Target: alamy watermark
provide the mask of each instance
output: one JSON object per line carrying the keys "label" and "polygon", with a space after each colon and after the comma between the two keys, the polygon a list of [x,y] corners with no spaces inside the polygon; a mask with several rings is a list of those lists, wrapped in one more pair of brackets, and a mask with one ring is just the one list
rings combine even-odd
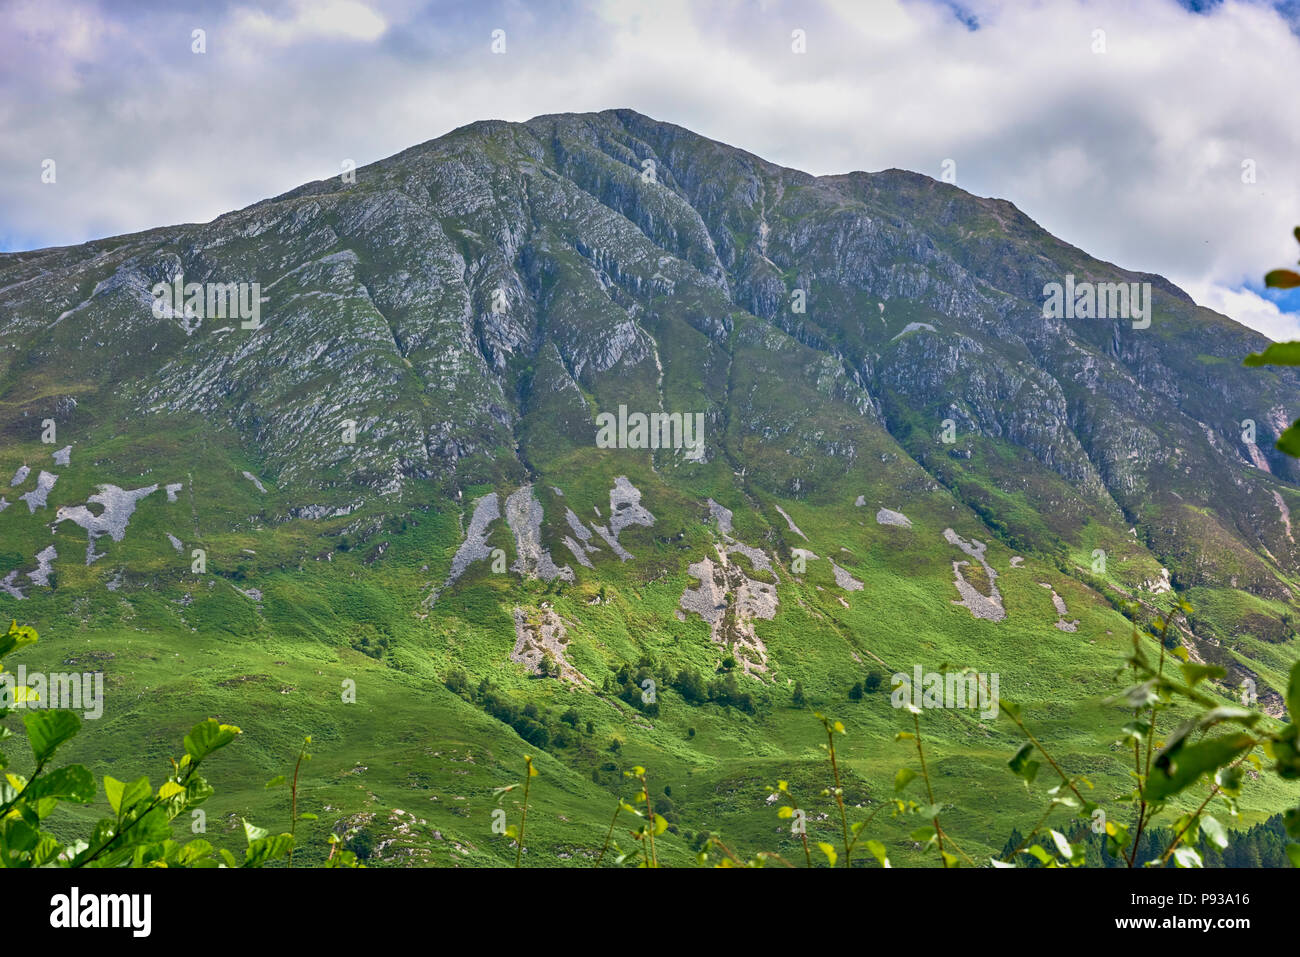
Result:
{"label": "alamy watermark", "polygon": [[892,686],[891,703],[894,708],[902,708],[910,704],[918,708],[978,709],[981,718],[989,720],[995,719],[999,711],[999,673],[984,674],[967,671],[927,672],[918,663],[911,676],[901,672],[891,676]]}
{"label": "alamy watermark", "polygon": [[704,413],[670,413],[656,412],[648,414],[637,412],[629,414],[625,405],[619,405],[617,415],[611,412],[602,412],[596,416],[596,447],[603,449],[685,449],[689,460],[702,461],[704,441]]}
{"label": "alamy watermark", "polygon": [[1043,317],[1050,319],[1094,318],[1132,320],[1133,329],[1147,329],[1151,323],[1151,283],[1109,283],[1075,282],[1074,274],[1066,274],[1064,284],[1052,282],[1043,285]]}
{"label": "alamy watermark", "polygon": [[86,719],[93,720],[102,716],[104,676],[102,672],[77,673],[54,673],[28,672],[25,665],[20,665],[15,672],[0,672],[0,709],[45,709],[80,710]]}
{"label": "alamy watermark", "polygon": [[219,319],[241,319],[241,329],[256,330],[261,328],[260,313],[261,294],[260,283],[185,282],[183,273],[179,273],[169,282],[159,282],[152,287],[153,315],[158,319],[181,318],[186,320]]}

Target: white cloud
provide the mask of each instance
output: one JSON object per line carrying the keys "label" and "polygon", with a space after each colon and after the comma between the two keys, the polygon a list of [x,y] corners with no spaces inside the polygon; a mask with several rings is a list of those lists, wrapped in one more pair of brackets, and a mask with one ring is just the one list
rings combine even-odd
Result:
{"label": "white cloud", "polygon": [[[1063,240],[1124,267],[1162,273],[1242,321],[1275,333],[1294,321],[1242,289],[1246,282],[1296,258],[1291,229],[1300,219],[1300,97],[1300,41],[1265,3],[1228,0],[1209,14],[1193,15],[1171,0],[968,1],[981,26],[973,32],[941,3],[905,0],[696,4],[680,0],[555,0],[551,5],[504,1],[492,7],[437,7],[429,14],[409,0],[327,0],[260,13],[246,4],[210,16],[207,56],[188,55],[190,17],[152,15],[99,27],[118,36],[91,65],[64,54],[54,66],[79,78],[75,94],[43,87],[30,39],[0,37],[0,121],[0,207],[7,211],[0,242],[69,242],[156,225],[204,219],[338,171],[343,157],[365,164],[480,118],[521,120],[540,113],[630,107],[791,166],[819,174],[901,167],[938,177],[943,159],[956,160],[959,187],[1008,199]],[[76,23],[98,23],[109,14],[93,4],[59,0],[78,13],[62,42],[84,58],[96,50]],[[39,184],[39,160],[60,158],[58,187]],[[509,53],[492,55],[490,33],[505,28]],[[793,29],[807,32],[807,54],[791,52]],[[1254,160],[1257,182],[1242,183],[1241,163]],[[1105,29],[1107,53],[1091,52],[1096,29]]]}
{"label": "white cloud", "polygon": [[1274,341],[1300,340],[1300,315],[1282,312],[1275,303],[1246,288],[1232,288],[1199,280],[1191,280],[1178,283],[1198,304],[1228,316],[1262,333]]}
{"label": "white cloud", "polygon": [[361,41],[374,41],[384,34],[388,26],[383,17],[358,0],[297,0],[292,17],[278,18],[256,9],[244,8],[236,10],[233,19],[236,32],[280,45],[287,45],[320,38],[337,38]]}

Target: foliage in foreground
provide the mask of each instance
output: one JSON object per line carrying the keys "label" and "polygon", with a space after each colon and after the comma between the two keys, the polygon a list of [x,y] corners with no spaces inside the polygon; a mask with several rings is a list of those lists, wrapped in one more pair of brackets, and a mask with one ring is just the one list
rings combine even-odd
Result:
{"label": "foliage in foreground", "polygon": [[[89,835],[65,844],[43,828],[43,822],[62,804],[93,804],[99,788],[93,774],[84,765],[74,764],[50,769],[58,748],[80,733],[81,719],[77,712],[42,708],[30,688],[14,687],[14,700],[0,702],[0,720],[19,708],[35,767],[29,777],[8,770],[6,754],[0,750],[0,770],[6,771],[0,785],[0,867],[258,867],[293,855],[294,832],[275,834],[243,820],[247,846],[242,860],[198,837],[182,842],[173,839],[172,822],[181,815],[198,809],[215,791],[198,770],[213,753],[233,742],[242,729],[210,719],[197,723],[183,741],[184,755],[171,761],[170,771],[155,792],[147,776],[125,783],[105,774],[102,787],[112,815],[99,820]],[[36,630],[13,622],[0,639],[0,673],[5,657],[38,641]],[[355,856],[334,846],[327,866],[356,866]],[[293,822],[297,821],[297,773],[306,755],[305,744],[293,777]],[[11,729],[0,725],[0,742],[14,735]]]}
{"label": "foliage in foreground", "polygon": [[[1086,795],[1094,787],[1086,777],[1068,774],[1026,724],[1019,705],[1000,700],[999,709],[1027,739],[1007,764],[1029,789],[1045,762],[1057,781],[1046,791],[1047,807],[1025,836],[1017,831],[1001,856],[981,863],[968,856],[940,820],[954,806],[936,799],[922,741],[921,709],[908,702],[914,730],[899,732],[895,740],[914,745],[919,769],[901,766],[894,775],[894,797],[880,803],[863,819],[850,823],[844,800],[835,736],[848,734],[842,722],[817,714],[825,730],[830,779],[821,796],[832,802],[838,833],[813,842],[829,866],[852,867],[854,850],[863,846],[882,868],[892,867],[886,846],[878,840],[862,838],[864,830],[881,810],[920,822],[909,836],[918,846],[935,848],[942,866],[1079,867],[1099,863],[1087,853],[1094,840],[1104,841],[1105,858],[1127,866],[1203,868],[1202,845],[1220,853],[1229,848],[1228,830],[1216,813],[1235,820],[1248,766],[1263,774],[1269,760],[1272,772],[1285,781],[1300,780],[1300,724],[1272,719],[1259,710],[1222,704],[1200,686],[1226,676],[1225,669],[1191,661],[1184,647],[1166,648],[1173,615],[1165,615],[1144,633],[1134,623],[1131,651],[1117,677],[1127,677],[1127,687],[1109,701],[1133,710],[1116,744],[1133,751],[1132,790],[1117,799],[1132,808],[1129,824],[1119,821]],[[596,865],[600,867],[612,845],[615,865],[636,861],[637,867],[659,867],[655,839],[666,831],[669,823],[651,807],[646,769],[638,767],[625,774],[641,785],[632,802],[619,799]],[[713,833],[700,846],[697,862],[723,867],[797,866],[776,852],[761,851],[745,860]],[[806,867],[814,866],[807,825],[808,815],[784,780],[768,790],[782,800],[777,817],[791,821],[791,833],[800,839]],[[528,757],[520,825],[504,831],[516,844],[516,868],[522,856],[529,785],[538,772]],[[640,848],[622,852],[612,838],[621,813],[643,819],[629,834]],[[1300,714],[1300,665],[1292,667],[1284,702],[1290,715]],[[1173,800],[1205,782],[1205,794],[1193,811],[1178,813]],[[1043,827],[1058,809],[1084,822],[1065,831]],[[1299,805],[1280,816],[1287,836],[1300,842]],[[1159,722],[1176,709],[1188,716],[1162,734]],[[906,799],[903,793],[918,779],[924,787],[923,801]],[[1300,843],[1288,843],[1284,851],[1292,865],[1300,868]],[[1190,615],[1190,606],[1179,600],[1176,612]],[[1169,823],[1157,828],[1156,820],[1171,817]]]}

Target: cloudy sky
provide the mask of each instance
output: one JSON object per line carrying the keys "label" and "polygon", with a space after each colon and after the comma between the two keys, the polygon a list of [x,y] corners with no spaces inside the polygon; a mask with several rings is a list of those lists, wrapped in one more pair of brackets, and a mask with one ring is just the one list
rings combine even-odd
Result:
{"label": "cloudy sky", "polygon": [[[417,0],[299,0],[195,3],[0,0],[0,251],[68,244],[160,225],[206,220],[311,180],[337,174],[344,159],[363,165],[477,119],[522,120],[541,113],[629,107],[814,174],[901,167],[940,177],[946,159],[955,163],[957,185],[977,194],[1008,198],[1051,232],[1108,261],[1166,275],[1204,303],[1276,338],[1300,338],[1300,294],[1264,291],[1261,276],[1300,257],[1292,229],[1300,220],[1300,0],[801,0],[588,0],[428,2]],[[54,160],[54,183],[42,182],[47,160]]]}

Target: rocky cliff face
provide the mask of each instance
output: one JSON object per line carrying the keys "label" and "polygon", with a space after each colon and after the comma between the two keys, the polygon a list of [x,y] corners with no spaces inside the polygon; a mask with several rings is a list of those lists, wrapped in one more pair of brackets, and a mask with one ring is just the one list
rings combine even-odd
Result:
{"label": "rocky cliff face", "polygon": [[[643,452],[666,482],[692,486],[729,481],[781,496],[819,500],[906,464],[910,481],[944,485],[1014,540],[1073,546],[1087,520],[1133,529],[1187,583],[1228,584],[1284,598],[1300,554],[1283,518],[1296,498],[1297,467],[1271,447],[1300,401],[1292,372],[1242,370],[1239,358],[1265,344],[1263,338],[1197,305],[1167,281],[1100,262],[1048,235],[1015,208],[902,170],[814,178],[627,110],[474,124],[341,178],[310,184],[206,224],[169,227],[74,247],[0,256],[0,393],[7,437],[27,440],[35,422],[77,415],[88,436],[110,437],[123,421],[154,423],[160,435],[182,418],[235,444],[279,495],[272,519],[331,514],[382,498],[395,510],[429,484],[448,501],[473,485],[523,486],[587,460],[599,412],[704,414],[706,438],[701,462],[671,447]],[[1077,282],[1151,284],[1150,328],[1119,318],[1044,319],[1044,287],[1072,275]],[[259,329],[237,315],[155,314],[153,288],[182,276],[185,283],[259,285]],[[157,455],[185,457],[162,442]]]}

